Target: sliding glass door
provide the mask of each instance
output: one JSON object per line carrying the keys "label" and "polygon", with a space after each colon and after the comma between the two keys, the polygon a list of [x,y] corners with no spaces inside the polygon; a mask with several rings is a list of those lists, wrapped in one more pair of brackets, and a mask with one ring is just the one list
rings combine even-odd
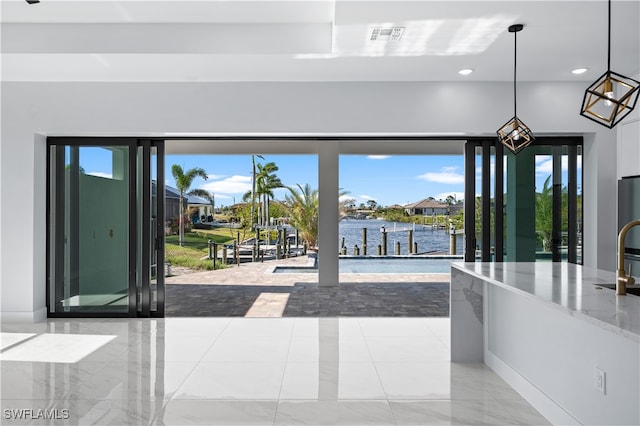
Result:
{"label": "sliding glass door", "polygon": [[152,315],[164,316],[164,281],[165,273],[164,250],[164,177],[160,177],[164,170],[164,164],[163,145],[150,140],[143,140],[138,142],[137,153],[137,236],[136,240],[137,248],[136,268],[137,274],[136,279],[137,309],[138,315],[146,317]]}
{"label": "sliding glass door", "polygon": [[154,179],[163,183],[162,170],[159,166],[162,146],[154,141],[142,141],[126,138],[48,138],[49,171],[48,175],[47,254],[48,281],[47,290],[48,312],[50,316],[148,316],[163,313],[163,267],[158,271],[158,260],[163,266],[162,240],[162,197],[156,196],[165,192],[156,190]]}
{"label": "sliding glass door", "polygon": [[541,137],[532,145],[517,155],[508,152],[494,139],[468,141],[465,150],[465,261],[511,261],[545,261],[582,263],[582,138],[574,137],[559,138]]}

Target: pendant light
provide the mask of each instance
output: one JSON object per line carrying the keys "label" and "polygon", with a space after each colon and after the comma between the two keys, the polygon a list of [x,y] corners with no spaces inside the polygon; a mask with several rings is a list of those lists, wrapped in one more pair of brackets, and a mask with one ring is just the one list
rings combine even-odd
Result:
{"label": "pendant light", "polygon": [[611,0],[608,0],[608,44],[607,71],[590,86],[586,89],[580,114],[581,115],[598,123],[608,128],[612,128],[631,112],[634,108],[638,97],[640,82],[617,73],[611,71]]}
{"label": "pendant light", "polygon": [[514,117],[501,127],[497,132],[498,138],[502,144],[515,154],[520,152],[534,141],[534,137],[532,132],[517,116],[516,90],[517,48],[517,32],[519,32],[525,27],[521,24],[516,24],[509,27],[508,31],[514,34],[514,77],[513,81],[514,101]]}

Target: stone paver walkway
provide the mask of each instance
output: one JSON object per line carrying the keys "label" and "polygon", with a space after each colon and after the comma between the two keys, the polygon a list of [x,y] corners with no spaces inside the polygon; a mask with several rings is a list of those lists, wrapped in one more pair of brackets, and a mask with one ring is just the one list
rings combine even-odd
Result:
{"label": "stone paver walkway", "polygon": [[199,272],[166,278],[166,316],[177,316],[317,317],[328,316],[352,316],[373,317],[377,316],[428,317],[449,315],[449,274],[340,274],[340,285],[335,287],[318,287],[318,273],[273,273],[274,266],[303,266],[307,264],[306,256],[278,261],[242,264],[221,270]]}

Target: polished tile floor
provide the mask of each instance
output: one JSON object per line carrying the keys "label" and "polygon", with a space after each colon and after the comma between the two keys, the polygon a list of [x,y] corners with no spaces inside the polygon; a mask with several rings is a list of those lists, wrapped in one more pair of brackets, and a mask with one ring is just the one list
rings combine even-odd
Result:
{"label": "polished tile floor", "polygon": [[520,424],[531,425],[548,424],[544,418],[503,381],[484,365],[450,363],[449,358],[449,318],[166,318],[162,319],[86,319],[56,320],[30,325],[2,324],[1,354],[1,424],[200,425],[447,425],[451,424],[486,425]]}

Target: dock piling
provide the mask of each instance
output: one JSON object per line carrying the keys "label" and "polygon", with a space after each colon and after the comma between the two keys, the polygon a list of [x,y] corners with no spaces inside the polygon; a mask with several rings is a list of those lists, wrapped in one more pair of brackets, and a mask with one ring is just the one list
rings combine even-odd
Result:
{"label": "dock piling", "polygon": [[367,256],[367,228],[363,227],[362,230],[362,245],[363,255]]}
{"label": "dock piling", "polygon": [[385,231],[383,227],[382,238],[382,255],[387,255],[387,234],[386,229]]}

